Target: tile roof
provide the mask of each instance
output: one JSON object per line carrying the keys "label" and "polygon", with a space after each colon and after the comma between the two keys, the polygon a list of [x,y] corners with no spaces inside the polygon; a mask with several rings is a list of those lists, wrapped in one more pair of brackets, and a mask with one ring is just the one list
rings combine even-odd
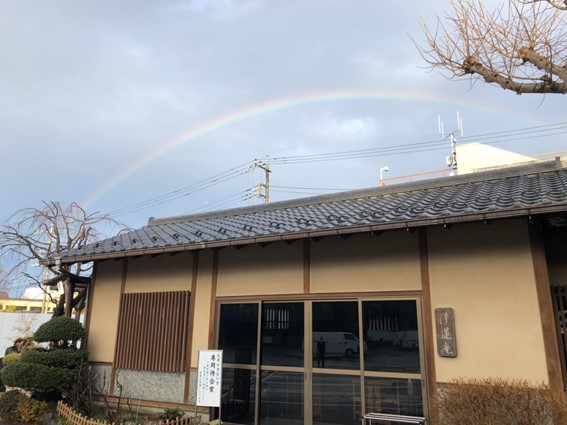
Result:
{"label": "tile roof", "polygon": [[[367,189],[195,215],[150,220],[147,226],[64,253],[60,257],[64,263],[236,245],[355,233],[466,222],[567,211],[567,169],[558,157],[555,161],[548,161],[529,166],[517,167],[385,187]],[[45,261],[52,265],[54,258]]]}

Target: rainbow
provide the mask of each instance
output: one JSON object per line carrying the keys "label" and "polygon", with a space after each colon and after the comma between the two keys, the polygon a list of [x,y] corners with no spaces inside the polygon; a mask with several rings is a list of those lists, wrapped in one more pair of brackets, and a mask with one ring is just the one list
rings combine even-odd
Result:
{"label": "rainbow", "polygon": [[[359,101],[366,100],[385,100],[423,102],[434,102],[438,104],[447,104],[478,109],[498,115],[506,115],[502,109],[489,106],[485,103],[453,98],[449,96],[423,92],[396,90],[338,90],[321,93],[304,94],[299,96],[276,99],[248,106],[233,112],[217,117],[192,128],[159,146],[155,149],[141,155],[128,166],[106,180],[93,192],[88,195],[82,204],[84,208],[88,209],[116,186],[151,162],[182,145],[203,137],[218,130],[240,122],[261,116],[300,107],[330,103]],[[511,114],[517,117],[517,113]]]}

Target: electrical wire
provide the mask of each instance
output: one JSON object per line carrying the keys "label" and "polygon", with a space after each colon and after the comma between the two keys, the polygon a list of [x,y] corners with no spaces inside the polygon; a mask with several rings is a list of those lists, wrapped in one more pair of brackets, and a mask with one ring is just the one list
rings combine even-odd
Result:
{"label": "electrical wire", "polygon": [[[376,157],[385,156],[405,155],[443,150],[447,149],[447,141],[442,139],[386,146],[376,148],[296,156],[270,157],[270,165],[279,165],[302,164]],[[111,211],[108,214],[116,217],[134,213],[184,197],[228,181],[245,174],[255,171],[256,159],[232,168],[228,170],[159,196]],[[567,121],[561,123],[481,134],[459,138],[459,143],[481,142],[488,145],[567,134]],[[310,194],[320,194],[314,191],[339,191],[344,189],[281,187],[271,185],[275,192]],[[253,198],[254,194],[244,196],[243,200],[235,200],[232,204]],[[217,200],[205,208],[209,208],[213,205],[219,208],[221,200]],[[314,192],[284,191],[280,189],[309,190]],[[229,202],[228,198],[221,202]],[[253,189],[247,189],[246,192]]]}
{"label": "electrical wire", "polygon": [[[381,156],[388,156],[441,150],[446,148],[447,144],[447,140],[435,140],[431,141],[412,143],[400,145],[393,145],[377,148],[320,154],[271,158],[270,164],[287,164],[310,163]],[[481,142],[488,145],[520,140],[526,140],[536,138],[554,136],[563,134],[567,134],[567,122],[550,125],[525,128],[521,129],[489,133],[459,138],[459,143]]]}
{"label": "electrical wire", "polygon": [[134,204],[108,212],[108,214],[116,217],[132,213],[158,205],[183,197],[188,196],[197,192],[227,181],[250,172],[252,168],[251,162],[248,162],[231,169],[199,181],[192,184],[168,193]]}

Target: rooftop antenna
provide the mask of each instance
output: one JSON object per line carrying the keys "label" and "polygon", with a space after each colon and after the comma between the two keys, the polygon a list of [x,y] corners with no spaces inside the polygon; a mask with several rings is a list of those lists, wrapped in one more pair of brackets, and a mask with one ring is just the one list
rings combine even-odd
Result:
{"label": "rooftop antenna", "polygon": [[387,166],[382,166],[379,171],[380,175],[380,187],[382,187],[385,185],[384,178],[384,173],[385,173],[389,171],[389,167]]}
{"label": "rooftop antenna", "polygon": [[[455,175],[457,168],[457,161],[456,146],[457,140],[455,135],[458,134],[463,138],[464,134],[462,119],[458,111],[457,113],[457,127],[459,128],[448,135],[451,145],[451,155],[446,157],[446,162],[447,166],[451,169],[450,175]],[[441,119],[440,115],[438,115],[438,126],[439,132],[442,138],[446,139],[443,122]]]}

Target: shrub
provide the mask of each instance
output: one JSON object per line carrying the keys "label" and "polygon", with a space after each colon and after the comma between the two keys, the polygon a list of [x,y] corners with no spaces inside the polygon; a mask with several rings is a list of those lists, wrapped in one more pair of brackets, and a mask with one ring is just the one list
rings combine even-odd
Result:
{"label": "shrub", "polygon": [[54,349],[49,351],[43,350],[28,350],[21,355],[21,361],[23,362],[41,364],[46,366],[73,369],[77,368],[88,359],[88,352],[84,350],[64,349]]}
{"label": "shrub", "polygon": [[173,420],[177,418],[182,417],[184,416],[184,412],[181,410],[168,408],[164,410],[160,416],[161,421],[162,420]]}
{"label": "shrub", "polygon": [[28,397],[18,390],[12,390],[3,394],[0,398],[0,418],[10,421],[15,421],[19,420],[19,416],[17,410],[18,404]]}
{"label": "shrub", "polygon": [[27,390],[43,393],[47,393],[54,392],[67,387],[70,383],[70,371],[65,369],[51,367],[40,364],[21,362],[11,362],[4,368],[3,375],[3,380],[5,385],[23,388]]}
{"label": "shrub", "polygon": [[[81,323],[69,317],[59,316],[61,317],[56,317],[41,325],[34,334],[34,340],[38,342],[50,342],[55,344],[53,345],[65,345],[67,341],[73,341],[81,339],[85,337],[85,331]],[[62,340],[64,343],[60,344]]]}
{"label": "shrub", "polygon": [[564,395],[556,395],[545,385],[534,386],[527,381],[486,378],[488,379],[462,379],[454,381],[440,392],[434,403],[438,409],[443,425],[510,425],[533,424],[567,424],[567,400]]}
{"label": "shrub", "polygon": [[45,415],[48,411],[48,404],[44,401],[39,401],[27,397],[18,403],[16,410],[20,421],[26,423],[38,423],[42,422]]}
{"label": "shrub", "polygon": [[12,362],[21,360],[21,354],[14,352],[13,353],[7,354],[3,359],[3,365],[5,366]]}

